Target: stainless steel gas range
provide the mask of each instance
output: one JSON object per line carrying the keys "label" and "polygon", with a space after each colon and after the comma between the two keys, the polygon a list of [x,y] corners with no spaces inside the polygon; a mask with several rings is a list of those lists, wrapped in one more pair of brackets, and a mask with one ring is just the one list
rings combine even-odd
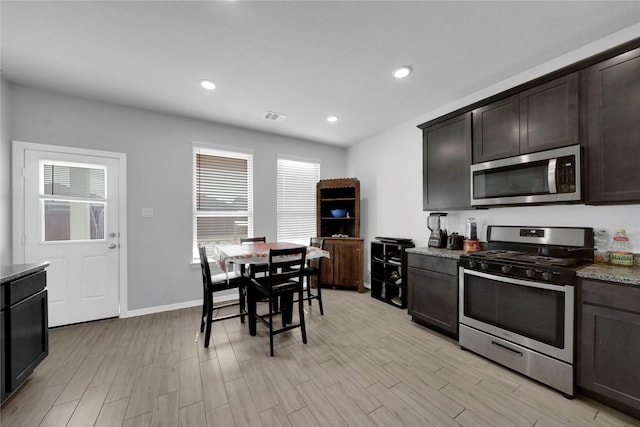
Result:
{"label": "stainless steel gas range", "polygon": [[571,397],[575,395],[574,346],[576,269],[593,261],[593,232],[592,228],[561,227],[488,226],[488,250],[460,256],[459,292],[460,310],[459,342],[461,347],[470,350],[550,386]]}

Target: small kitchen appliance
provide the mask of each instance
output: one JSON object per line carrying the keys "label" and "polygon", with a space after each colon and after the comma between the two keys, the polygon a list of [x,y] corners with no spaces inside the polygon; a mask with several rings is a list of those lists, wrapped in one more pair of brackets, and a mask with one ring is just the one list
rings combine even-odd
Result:
{"label": "small kitchen appliance", "polygon": [[428,242],[428,247],[439,248],[445,248],[447,243],[446,219],[447,213],[430,213],[428,220],[428,227],[431,232]]}
{"label": "small kitchen appliance", "polygon": [[577,227],[547,227],[487,226],[487,250],[460,255],[459,286],[459,343],[461,347],[470,350],[552,387],[571,397],[575,395],[575,361],[574,340],[577,268],[594,262],[593,228]]}
{"label": "small kitchen appliance", "polygon": [[459,235],[459,234],[455,232],[448,235],[446,248],[450,250],[462,250],[463,248],[463,236]]}

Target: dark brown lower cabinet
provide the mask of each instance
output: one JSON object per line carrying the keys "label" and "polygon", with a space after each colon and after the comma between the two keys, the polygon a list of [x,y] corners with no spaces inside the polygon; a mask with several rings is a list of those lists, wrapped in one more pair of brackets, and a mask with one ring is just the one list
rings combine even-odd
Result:
{"label": "dark brown lower cabinet", "polygon": [[581,283],[581,295],[579,332],[578,385],[585,394],[592,395],[603,402],[636,416],[640,416],[640,287],[583,279]]}
{"label": "dark brown lower cabinet", "polygon": [[359,238],[335,238],[323,237],[324,241],[324,249],[330,253],[330,259],[323,259],[322,264],[320,278],[323,287],[338,287],[355,288],[360,292],[364,292],[364,264],[363,260],[364,252],[364,240]]}
{"label": "dark brown lower cabinet", "polygon": [[408,311],[414,321],[428,326],[452,336],[458,337],[458,260],[413,253],[407,253],[408,273],[407,281],[408,293]]}

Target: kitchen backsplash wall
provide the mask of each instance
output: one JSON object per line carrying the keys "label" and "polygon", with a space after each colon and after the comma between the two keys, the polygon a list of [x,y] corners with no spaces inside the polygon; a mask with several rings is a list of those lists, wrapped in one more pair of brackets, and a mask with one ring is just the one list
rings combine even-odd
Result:
{"label": "kitchen backsplash wall", "polygon": [[[608,206],[564,205],[551,205],[547,206],[536,206],[493,208],[484,210],[473,210],[452,212],[448,213],[448,231],[464,234],[466,218],[474,217],[478,225],[479,240],[486,241],[486,225],[558,226],[568,226],[589,227],[606,230],[611,238],[619,228],[625,229],[636,253],[640,253],[640,205]],[[426,221],[427,212],[425,213],[425,225]]]}

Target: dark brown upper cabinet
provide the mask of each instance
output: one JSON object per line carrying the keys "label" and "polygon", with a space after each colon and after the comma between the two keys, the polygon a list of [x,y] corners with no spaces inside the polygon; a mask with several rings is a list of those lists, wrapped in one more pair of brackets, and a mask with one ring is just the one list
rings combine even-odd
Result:
{"label": "dark brown upper cabinet", "polygon": [[520,131],[519,127],[520,109],[519,95],[515,95],[481,107],[473,111],[473,163],[476,163],[518,155],[520,151]]}
{"label": "dark brown upper cabinet", "polygon": [[576,72],[522,92],[520,96],[520,150],[521,154],[561,147],[580,143],[579,122],[579,73]]}
{"label": "dark brown upper cabinet", "polygon": [[470,208],[470,176],[471,154],[471,113],[469,112],[423,129],[423,207],[424,211],[443,210],[458,210]]}
{"label": "dark brown upper cabinet", "polygon": [[473,111],[473,163],[476,163],[580,143],[579,126],[579,73],[575,72],[551,81],[531,88],[520,93],[478,108]]}
{"label": "dark brown upper cabinet", "polygon": [[587,203],[601,204],[640,202],[640,47],[599,63],[588,68],[585,75],[585,92],[586,104],[588,180]]}

